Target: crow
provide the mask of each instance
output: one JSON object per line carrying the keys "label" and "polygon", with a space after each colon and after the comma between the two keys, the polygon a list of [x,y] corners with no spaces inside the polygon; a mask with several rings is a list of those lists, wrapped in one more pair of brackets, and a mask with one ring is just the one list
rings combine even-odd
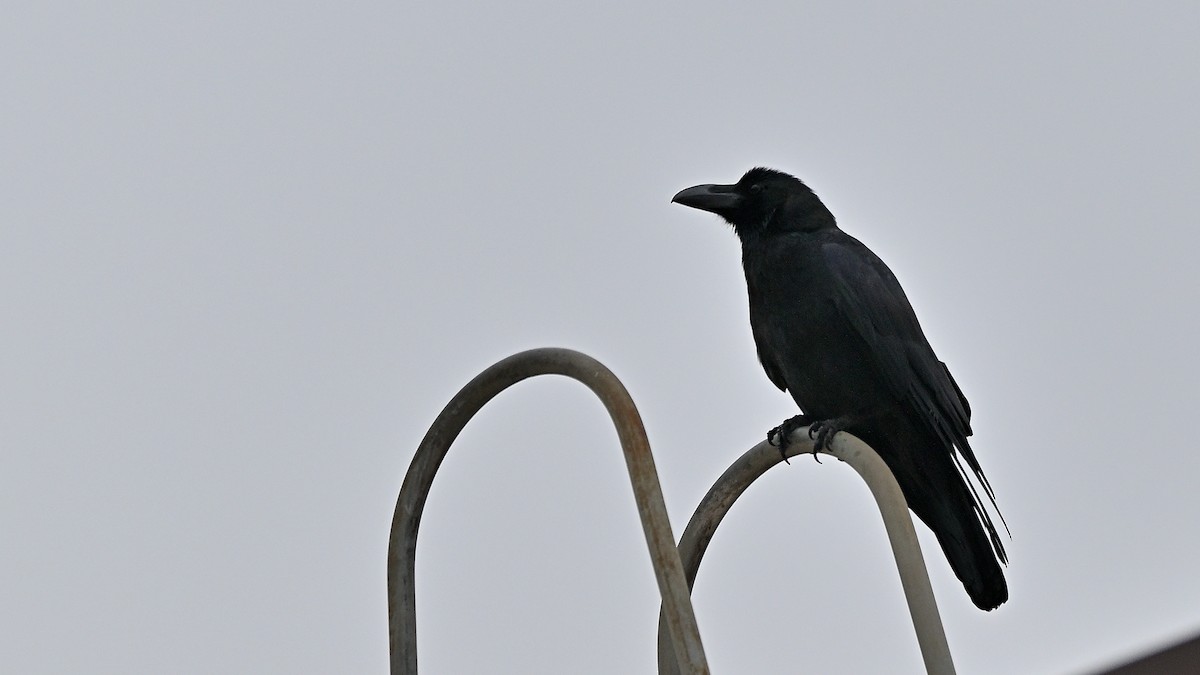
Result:
{"label": "crow", "polygon": [[976,607],[990,611],[1008,600],[1008,589],[1000,563],[1008,558],[991,517],[963,465],[964,461],[995,510],[995,495],[969,443],[971,407],[946,366],[934,353],[901,286],[889,268],[868,248],[839,228],[831,212],[808,186],[792,175],[761,167],[751,169],[734,185],[698,185],[677,193],[671,201],[719,215],[732,226],[741,242],[752,332],[759,359],[770,381],[790,394],[802,412],[769,432],[767,438],[784,452],[791,432],[808,425],[817,450],[824,448],[838,431],[844,430],[861,438],[879,454],[895,476],[911,509],[933,531],[951,566]]}

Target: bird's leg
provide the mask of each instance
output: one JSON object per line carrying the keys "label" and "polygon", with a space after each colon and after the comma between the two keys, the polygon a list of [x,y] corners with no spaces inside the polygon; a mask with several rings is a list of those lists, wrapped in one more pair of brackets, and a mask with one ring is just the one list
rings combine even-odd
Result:
{"label": "bird's leg", "polygon": [[[779,448],[781,456],[786,463],[790,464],[786,452],[790,443],[790,436],[792,432],[811,423],[811,417],[801,414],[791,417],[778,426],[770,430],[767,435],[768,443]],[[778,443],[774,440],[777,435]]]}

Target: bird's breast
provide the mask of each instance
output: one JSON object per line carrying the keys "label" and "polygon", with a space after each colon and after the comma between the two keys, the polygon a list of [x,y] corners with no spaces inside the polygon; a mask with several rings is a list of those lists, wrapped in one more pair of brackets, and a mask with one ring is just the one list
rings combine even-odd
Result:
{"label": "bird's breast", "polygon": [[820,417],[831,417],[888,403],[869,399],[879,387],[863,386],[861,381],[874,369],[874,363],[861,337],[838,308],[832,289],[822,276],[819,260],[807,259],[794,253],[784,261],[767,255],[758,259],[766,265],[746,264],[751,323],[757,348],[767,370],[779,373],[796,403],[808,414]]}

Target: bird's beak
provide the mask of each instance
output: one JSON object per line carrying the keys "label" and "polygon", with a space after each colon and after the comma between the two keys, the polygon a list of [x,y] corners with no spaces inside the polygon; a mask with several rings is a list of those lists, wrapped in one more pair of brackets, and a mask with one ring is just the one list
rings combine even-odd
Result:
{"label": "bird's beak", "polygon": [[722,215],[730,212],[738,207],[742,201],[742,197],[734,191],[735,185],[722,185],[706,184],[688,188],[679,192],[672,198],[672,202]]}

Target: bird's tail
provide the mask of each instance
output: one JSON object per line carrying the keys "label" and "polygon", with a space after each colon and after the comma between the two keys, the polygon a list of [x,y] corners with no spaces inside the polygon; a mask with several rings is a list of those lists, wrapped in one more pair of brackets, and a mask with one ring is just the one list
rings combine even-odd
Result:
{"label": "bird's tail", "polygon": [[974,604],[981,609],[992,610],[1008,600],[1008,589],[1004,574],[990,541],[973,509],[973,504],[965,488],[959,483],[945,491],[962,493],[956,498],[942,500],[926,513],[914,510],[934,533],[953,570],[966,589]]}
{"label": "bird's tail", "polygon": [[1006,554],[978,495],[971,491],[969,484],[950,454],[942,449],[942,445],[925,438],[900,439],[889,434],[889,438],[864,438],[881,455],[892,470],[912,510],[934,533],[951,567],[976,606],[985,610],[995,609],[1008,599],[1008,588],[1000,562],[1006,561]]}

